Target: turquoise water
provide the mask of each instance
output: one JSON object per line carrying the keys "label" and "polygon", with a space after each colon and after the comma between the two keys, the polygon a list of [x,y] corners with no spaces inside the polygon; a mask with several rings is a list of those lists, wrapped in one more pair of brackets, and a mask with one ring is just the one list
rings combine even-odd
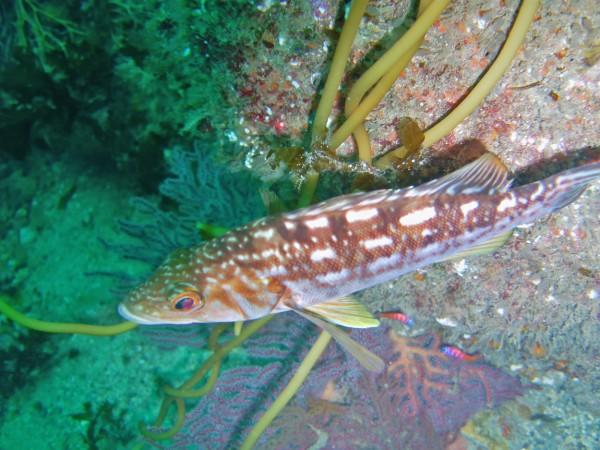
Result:
{"label": "turquoise water", "polygon": [[[116,308],[127,291],[147,277],[170,251],[211,239],[209,225],[230,228],[277,211],[296,208],[309,158],[310,124],[346,11],[338,2],[111,2],[104,4],[23,0],[0,8],[3,40],[0,55],[0,233],[0,290],[8,303],[28,316],[47,321],[109,325],[121,322]],[[507,244],[492,255],[438,264],[358,294],[358,299],[372,312],[401,310],[413,320],[413,326],[387,319],[379,329],[353,331],[352,337],[388,362],[384,374],[370,375],[332,341],[298,392],[262,435],[255,448],[425,449],[440,448],[600,448],[599,385],[598,183],[570,206],[533,226],[516,230]],[[214,388],[207,394],[186,399],[184,424],[168,440],[140,434],[139,422],[156,434],[171,427],[177,418],[174,404],[161,427],[154,427],[166,386],[180,387],[220,348],[235,337],[232,326],[222,330],[217,325],[143,326],[113,337],[36,332],[0,316],[1,388],[0,449],[238,448],[296,371],[321,331],[296,314],[279,315],[224,357]],[[435,177],[465,163],[476,144],[448,152],[454,143],[477,137],[515,172],[540,178],[564,163],[574,166],[582,155],[597,156],[598,132],[593,124],[599,103],[592,101],[599,65],[593,60],[595,15],[589,14],[593,23],[571,26],[567,41],[584,43],[591,56],[556,37],[528,41],[508,78],[478,111],[450,137],[386,173],[355,163],[353,139],[340,146],[338,158],[323,157],[315,165],[321,174],[314,201],[356,190],[403,186]],[[400,138],[395,118],[411,116],[424,128],[460,97],[451,87],[471,85],[473,67],[496,51],[518,5],[507,1],[505,18],[482,7],[476,18],[469,15],[473,4],[452,5],[433,27],[414,65],[366,122],[374,153],[396,146]],[[376,2],[367,8],[343,84],[348,87],[365,69],[359,63],[377,42],[384,46],[411,22],[404,2]],[[551,13],[544,5],[530,32],[535,38],[560,25],[566,28],[590,6],[580,1]],[[463,359],[444,354],[444,344],[465,350]],[[522,87],[546,76],[544,89]],[[206,376],[189,388],[199,389],[208,381]],[[222,331],[214,346],[209,339]]]}

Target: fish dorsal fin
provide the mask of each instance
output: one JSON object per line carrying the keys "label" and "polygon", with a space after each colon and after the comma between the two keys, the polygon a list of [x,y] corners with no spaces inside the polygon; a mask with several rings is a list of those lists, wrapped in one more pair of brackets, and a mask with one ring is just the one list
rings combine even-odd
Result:
{"label": "fish dorsal fin", "polygon": [[322,329],[330,334],[335,339],[337,343],[354,357],[368,371],[379,373],[383,372],[385,368],[385,362],[378,356],[354,340],[346,333],[331,323],[321,319],[311,312],[295,309],[296,312]]}
{"label": "fish dorsal fin", "polygon": [[505,244],[512,234],[512,230],[494,237],[486,241],[478,243],[465,250],[461,251],[439,261],[444,261],[455,260],[473,256],[485,255],[493,252]]}
{"label": "fish dorsal fin", "polygon": [[488,152],[476,160],[460,169],[441,178],[424,184],[410,190],[408,196],[415,196],[437,194],[447,194],[451,195],[466,194],[494,194],[508,191],[511,182],[508,178],[508,170],[499,158],[492,153]]}
{"label": "fish dorsal fin", "polygon": [[303,308],[306,310],[332,323],[343,326],[353,328],[369,328],[379,326],[380,322],[359,302],[354,298],[349,296],[334,299],[315,305]]}

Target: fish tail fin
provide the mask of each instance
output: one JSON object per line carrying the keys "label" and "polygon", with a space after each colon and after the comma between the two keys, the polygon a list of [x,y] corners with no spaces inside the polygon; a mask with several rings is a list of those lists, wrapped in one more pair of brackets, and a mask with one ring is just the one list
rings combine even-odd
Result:
{"label": "fish tail fin", "polygon": [[550,177],[546,180],[550,193],[548,200],[552,210],[557,210],[566,206],[577,199],[588,186],[591,183],[600,179],[600,162],[595,162],[565,171]]}
{"label": "fish tail fin", "polygon": [[569,188],[565,191],[554,197],[552,204],[552,210],[557,210],[562,208],[568,205],[573,202],[584,192],[587,187],[587,183],[586,185]]}
{"label": "fish tail fin", "polygon": [[596,180],[600,179],[600,160],[571,169],[567,170],[551,176],[543,180],[522,186],[515,189],[515,193],[525,202],[529,204],[529,213],[525,214],[525,218],[530,221],[542,216],[553,212],[566,206],[578,198],[588,185]]}

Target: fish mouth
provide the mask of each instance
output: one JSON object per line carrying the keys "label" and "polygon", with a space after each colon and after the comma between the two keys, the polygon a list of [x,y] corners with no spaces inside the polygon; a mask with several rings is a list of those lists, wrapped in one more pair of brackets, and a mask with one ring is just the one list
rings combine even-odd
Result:
{"label": "fish mouth", "polygon": [[146,316],[146,317],[134,314],[126,305],[125,303],[120,303],[118,306],[118,312],[125,320],[142,325],[184,325],[197,323],[199,322],[192,317],[180,317],[176,318],[172,317],[164,317],[158,318],[150,316]]}
{"label": "fish mouth", "polygon": [[120,303],[118,307],[118,312],[122,317],[128,321],[144,325],[156,325],[160,323],[138,316],[134,315],[127,307],[124,303]]}

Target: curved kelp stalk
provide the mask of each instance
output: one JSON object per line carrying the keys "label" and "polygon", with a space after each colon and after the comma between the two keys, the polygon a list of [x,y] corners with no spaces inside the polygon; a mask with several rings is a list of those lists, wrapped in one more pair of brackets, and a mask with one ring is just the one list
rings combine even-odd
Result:
{"label": "curved kelp stalk", "polygon": [[5,294],[0,294],[0,312],[16,323],[26,328],[41,332],[61,334],[78,334],[100,336],[114,336],[131,330],[139,326],[135,323],[126,321],[113,325],[94,325],[77,323],[59,322],[49,322],[31,318],[15,310],[10,304],[16,303],[15,299]]}
{"label": "curved kelp stalk", "polygon": [[[467,96],[451,111],[441,120],[425,132],[425,137],[422,145],[427,148],[446,136],[478,107],[492,90],[510,66],[524,39],[528,29],[534,18],[540,2],[539,0],[524,0],[503,46],[492,64],[486,69],[485,73],[471,89]],[[376,165],[380,167],[386,167],[392,158],[403,159],[408,153],[406,147],[402,146],[393,150],[377,160]]]}
{"label": "curved kelp stalk", "polygon": [[[354,134],[361,160],[370,163],[372,158],[368,134],[363,126],[364,119],[379,103],[418,49],[425,34],[447,5],[449,0],[423,2],[419,9],[419,16],[413,25],[354,85],[347,97],[345,106],[346,120],[334,133],[326,147],[329,152],[334,152],[350,134]],[[494,62],[464,100],[439,123],[426,132],[423,145],[430,146],[448,134],[483,101],[510,65],[520,46],[539,6],[540,0],[524,0],[504,45]],[[354,0],[335,52],[330,73],[326,82],[315,116],[312,132],[312,145],[323,145],[326,132],[326,124],[332,109],[332,103],[342,78],[342,73],[352,45],[347,40],[356,36],[360,19],[366,8],[366,1]],[[330,337],[324,330],[304,360],[295,376],[250,433],[242,445],[243,450],[252,448],[267,427],[292,397],[308,374],[303,372],[310,370],[325,349]],[[310,170],[301,190],[302,199],[312,196],[318,182],[318,173]],[[407,155],[404,148],[398,148],[386,159],[380,159],[378,166],[383,168],[391,157],[402,158]]]}
{"label": "curved kelp stalk", "polygon": [[[327,125],[353,43],[367,6],[367,0],[354,0],[341,33],[313,122],[310,151],[324,150],[331,154],[352,134],[356,142],[359,158],[369,165],[373,158],[369,137],[364,127],[365,118],[379,103],[418,49],[426,33],[448,4],[450,0],[427,0],[420,3],[417,18],[411,28],[361,76],[349,91],[344,107],[345,121],[328,135]],[[213,353],[180,388],[163,387],[164,397],[159,414],[152,428],[157,429],[163,426],[171,407],[175,405],[176,415],[171,428],[156,432],[140,424],[140,432],[146,439],[163,440],[173,437],[184,425],[186,411],[185,400],[201,398],[213,389],[218,379],[223,359],[234,349],[241,345],[270,321],[271,315],[248,323],[241,330],[238,324],[233,338],[223,343],[217,342],[227,326],[223,324],[214,327],[209,338],[208,347]],[[441,120],[426,131],[423,146],[429,146],[446,136],[466,117],[471,114],[489,93],[507,69],[521,44],[539,6],[540,0],[524,0],[502,49],[492,64],[461,102]],[[296,393],[327,346],[332,336],[324,330],[307,354],[289,383],[250,432],[241,447],[251,449],[272,421]],[[106,326],[42,321],[27,317],[10,306],[16,302],[9,296],[0,294],[0,312],[23,327],[50,333],[84,334],[102,336],[116,335],[137,328],[136,324],[129,322]],[[319,181],[319,172],[310,168],[304,177],[299,196],[298,207],[310,205]],[[403,146],[379,158],[375,163],[378,168],[388,167],[393,160],[406,158],[408,151]],[[207,237],[223,234],[226,229],[204,225],[198,228]],[[206,378],[202,387],[196,386]]]}
{"label": "curved kelp stalk", "polygon": [[[172,427],[166,431],[158,432],[149,431],[144,425],[140,423],[140,432],[146,438],[154,440],[163,440],[171,438],[183,427],[185,416],[185,399],[197,399],[207,394],[213,389],[218,377],[222,361],[229,353],[258,331],[271,320],[273,316],[266,317],[253,321],[246,325],[239,335],[222,345],[218,345],[218,337],[228,328],[226,324],[217,325],[212,331],[208,343],[209,348],[214,352],[202,365],[190,379],[176,389],[168,386],[162,387],[165,395],[157,418],[153,425],[154,428],[161,427],[166,417],[171,405],[176,404],[176,419]],[[210,375],[205,384],[199,388],[194,388],[210,371]]]}

